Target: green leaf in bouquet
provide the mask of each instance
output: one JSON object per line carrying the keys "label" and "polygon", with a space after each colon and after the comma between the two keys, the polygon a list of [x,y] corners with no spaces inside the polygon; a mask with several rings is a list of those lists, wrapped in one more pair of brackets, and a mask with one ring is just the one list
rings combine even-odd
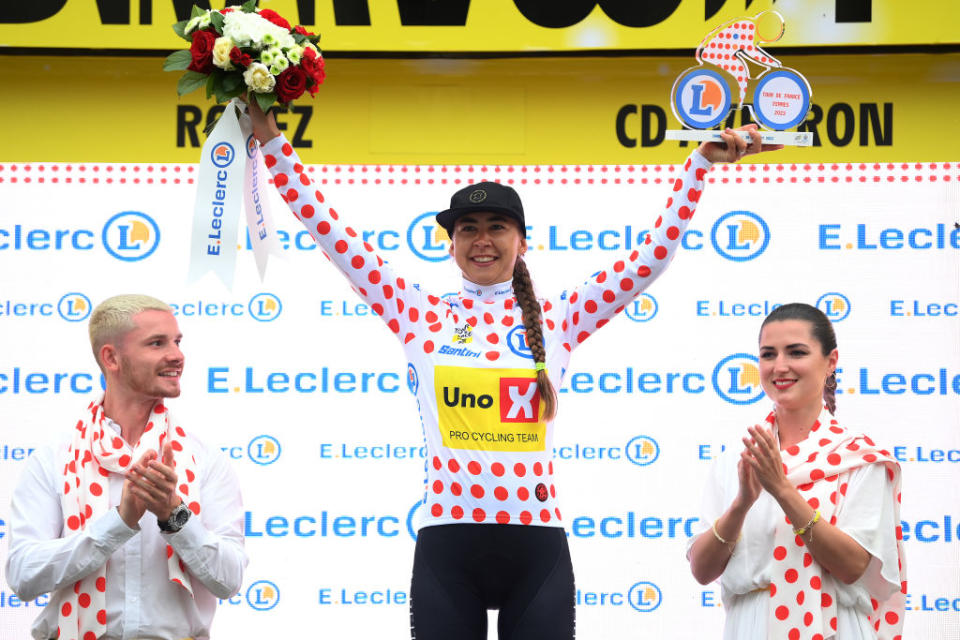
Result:
{"label": "green leaf in bouquet", "polygon": [[204,15],[207,10],[203,9],[196,5],[193,5],[191,13],[191,19],[195,17]]}
{"label": "green leaf in bouquet", "polygon": [[214,73],[211,73],[207,78],[205,90],[206,90],[206,97],[209,98],[214,95],[216,78]]}
{"label": "green leaf in bouquet", "polygon": [[225,92],[229,92],[242,86],[243,81],[241,73],[238,71],[228,73],[224,73],[221,84],[222,88]]}
{"label": "green leaf in bouquet", "polygon": [[187,50],[179,50],[172,53],[164,60],[163,69],[165,71],[186,70],[189,66],[192,60],[191,53]]}
{"label": "green leaf in bouquet", "polygon": [[216,28],[217,32],[222,34],[223,30],[224,20],[224,15],[218,12],[219,11],[215,11],[210,14],[211,20],[211,24]]}
{"label": "green leaf in bouquet", "polygon": [[245,13],[251,13],[256,11],[257,0],[249,0],[241,6],[241,10]]}
{"label": "green leaf in bouquet", "polygon": [[188,41],[192,41],[191,36],[185,33],[185,28],[189,21],[187,20],[176,22],[172,27],[176,34],[182,38]]}
{"label": "green leaf in bouquet", "polygon": [[177,87],[178,95],[182,96],[192,92],[204,85],[208,80],[207,74],[191,71],[186,71],[180,79]]}
{"label": "green leaf in bouquet", "polygon": [[272,92],[268,93],[259,93],[253,92],[253,95],[261,109],[266,113],[270,106],[275,102],[277,98],[276,94]]}
{"label": "green leaf in bouquet", "polygon": [[290,35],[292,35],[294,42],[298,44],[298,45],[302,45],[303,43],[308,41],[308,37],[298,33],[294,33]]}
{"label": "green leaf in bouquet", "polygon": [[229,99],[225,97],[224,82],[228,75],[222,72],[215,72],[214,74],[215,80],[213,84],[213,90],[218,103],[227,101]]}
{"label": "green leaf in bouquet", "polygon": [[245,87],[238,84],[235,88],[229,89],[224,88],[222,95],[224,101],[228,101],[233,98],[241,96]]}

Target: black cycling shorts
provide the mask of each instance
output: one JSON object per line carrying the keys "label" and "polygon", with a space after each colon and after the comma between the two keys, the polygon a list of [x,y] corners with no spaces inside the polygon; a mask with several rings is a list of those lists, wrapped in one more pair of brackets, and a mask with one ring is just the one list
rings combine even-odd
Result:
{"label": "black cycling shorts", "polygon": [[410,603],[411,637],[417,640],[487,640],[487,609],[498,609],[498,636],[500,640],[573,640],[575,633],[575,592],[573,572],[565,532],[562,528],[493,524],[452,524],[424,527],[419,531],[415,551]]}

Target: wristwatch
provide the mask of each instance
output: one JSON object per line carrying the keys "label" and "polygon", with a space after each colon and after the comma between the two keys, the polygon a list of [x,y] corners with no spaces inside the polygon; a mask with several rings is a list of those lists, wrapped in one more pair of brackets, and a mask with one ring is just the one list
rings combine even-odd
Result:
{"label": "wristwatch", "polygon": [[191,516],[191,511],[182,501],[178,506],[173,509],[169,518],[166,521],[158,519],[158,525],[161,531],[171,533],[179,532]]}

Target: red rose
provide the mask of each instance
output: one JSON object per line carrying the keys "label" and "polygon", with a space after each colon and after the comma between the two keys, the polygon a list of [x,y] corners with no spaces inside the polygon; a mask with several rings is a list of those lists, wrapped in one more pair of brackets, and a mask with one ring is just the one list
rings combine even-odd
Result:
{"label": "red rose", "polygon": [[289,22],[274,11],[269,9],[261,9],[258,14],[263,18],[278,26],[288,30],[291,28]]}
{"label": "red rose", "polygon": [[242,52],[238,47],[233,47],[230,53],[230,59],[233,64],[238,66],[247,67],[252,63],[251,56]]}
{"label": "red rose", "polygon": [[214,67],[212,59],[212,54],[215,40],[217,36],[212,32],[205,30],[197,30],[192,35],[192,42],[190,50],[192,61],[188,68],[189,70],[201,73],[209,73],[213,71]]}
{"label": "red rose", "polygon": [[303,54],[301,61],[301,65],[306,75],[312,79],[314,83],[310,90],[311,94],[315,95],[317,91],[316,85],[323,83],[325,77],[324,64],[324,59],[309,48],[305,48]]}
{"label": "red rose", "polygon": [[299,25],[298,25],[294,27],[294,31],[299,34],[306,36],[315,36],[316,34],[306,31],[306,30],[303,26]]}
{"label": "red rose", "polygon": [[301,96],[304,92],[306,88],[306,76],[299,66],[290,66],[277,76],[276,81],[275,92],[280,103],[287,103]]}
{"label": "red rose", "polygon": [[224,15],[233,11],[235,9],[231,7],[227,7],[218,11]]}

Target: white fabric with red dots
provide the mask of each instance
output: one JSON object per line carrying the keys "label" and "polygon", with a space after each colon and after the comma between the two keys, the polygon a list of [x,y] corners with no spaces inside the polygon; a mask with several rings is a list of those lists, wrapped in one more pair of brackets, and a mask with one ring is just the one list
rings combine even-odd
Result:
{"label": "white fabric with red dots", "polygon": [[[207,638],[219,598],[231,597],[240,587],[246,558],[243,548],[243,512],[237,476],[224,455],[181,430],[161,402],[157,404],[141,440],[133,447],[122,441],[118,424],[103,416],[102,399],[90,403],[67,441],[55,448],[42,447],[31,455],[11,497],[6,580],[26,601],[51,592],[50,602],[32,625],[32,637],[45,640],[60,633],[60,638],[84,640],[127,637]],[[135,529],[125,524],[114,506],[120,503],[125,473],[147,450],[162,451],[162,443],[171,438],[180,485],[177,492],[195,514],[178,533],[161,533],[155,516],[147,510]]]}
{"label": "white fabric with red dots", "polygon": [[[88,522],[101,516],[110,509],[110,497],[105,482],[111,473],[125,474],[144,453],[151,450],[160,453],[166,438],[170,439],[180,482],[176,492],[197,516],[200,511],[199,504],[189,497],[196,477],[196,462],[190,452],[185,450],[186,435],[181,427],[172,423],[169,412],[161,401],[157,403],[139,441],[133,446],[104,428],[105,417],[101,400],[90,403],[75,428],[73,442],[68,451],[68,461],[63,467],[64,481],[61,499],[65,533],[72,534],[84,529]],[[76,581],[71,588],[59,589],[49,604],[58,611],[59,637],[63,640],[93,640],[105,634],[107,618],[105,565]],[[193,588],[182,562],[168,544],[166,548],[169,579],[185,589],[192,598]]]}
{"label": "white fabric with red dots", "polygon": [[[850,586],[824,572],[792,530],[807,523],[791,524],[776,501],[764,490],[748,512],[739,540],[720,580],[726,616],[724,639],[784,638],[793,640],[864,639],[899,640],[903,625],[907,580],[900,525],[900,468],[889,452],[877,448],[868,436],[849,434],[825,408],[805,440],[780,452],[790,480],[813,508],[820,510],[822,519],[850,536],[872,556],[864,574]],[[739,488],[737,465],[740,449],[726,449],[713,466],[706,490],[701,525],[707,527],[730,506]],[[775,418],[771,412],[765,423],[773,426]]]}
{"label": "white fabric with red dots", "polygon": [[698,49],[697,56],[700,61],[718,66],[736,78],[740,91],[740,101],[742,102],[750,75],[749,69],[741,60],[738,53],[761,65],[779,67],[779,62],[772,58],[755,43],[756,29],[754,22],[742,18],[719,28],[704,38]]}
{"label": "white fabric with red dots", "polygon": [[[352,283],[354,289],[400,340],[408,360],[408,384],[417,399],[427,450],[425,505],[419,526],[467,522],[563,527],[553,479],[553,424],[543,424],[533,361],[525,347],[521,312],[509,282],[481,287],[465,281],[460,293],[442,298],[424,291],[397,274],[348,226],[313,183],[289,143],[279,136],[262,147],[266,163],[282,196],[330,260]],[[541,299],[547,370],[555,387],[559,388],[573,350],[618,313],[664,271],[678,249],[680,239],[695,210],[710,163],[695,150],[687,160],[662,213],[642,246],[574,288],[552,297]]]}

